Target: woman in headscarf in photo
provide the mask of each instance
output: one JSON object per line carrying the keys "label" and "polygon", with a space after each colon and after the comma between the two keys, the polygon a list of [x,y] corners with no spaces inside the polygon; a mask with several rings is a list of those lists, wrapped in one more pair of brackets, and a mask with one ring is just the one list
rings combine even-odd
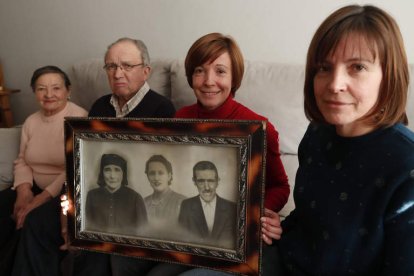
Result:
{"label": "woman in headscarf in photo", "polygon": [[88,192],[85,209],[86,217],[86,230],[124,234],[135,234],[137,230],[147,224],[147,216],[144,201],[141,195],[134,190],[128,187],[127,161],[119,155],[110,153],[101,155],[100,170],[97,184],[100,186]]}

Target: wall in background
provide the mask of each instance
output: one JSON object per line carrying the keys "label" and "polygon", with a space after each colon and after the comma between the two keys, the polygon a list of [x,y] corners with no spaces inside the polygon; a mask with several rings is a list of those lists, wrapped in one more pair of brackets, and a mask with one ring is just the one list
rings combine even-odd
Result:
{"label": "wall in background", "polygon": [[[10,1],[2,0],[0,4],[0,59],[2,63],[7,87],[20,88],[21,92],[12,96],[12,106],[16,123],[22,123],[27,116],[36,110],[35,99],[29,87],[29,83],[32,72],[38,67],[49,64],[54,64],[68,71],[72,64],[85,59],[102,57],[107,45],[120,37],[127,36],[139,38],[146,42],[152,58],[184,58],[189,47],[198,38],[207,33],[216,31],[232,35],[238,42],[244,54],[244,59],[304,64],[307,48],[314,32],[323,19],[334,10],[346,4],[358,3],[364,5],[367,1],[325,0],[254,0],[208,0],[85,0],[40,0],[34,1],[16,0]],[[399,24],[405,40],[409,62],[414,64],[414,37],[408,27],[414,25],[414,3],[406,0],[371,0],[370,3],[385,9],[394,16]]]}

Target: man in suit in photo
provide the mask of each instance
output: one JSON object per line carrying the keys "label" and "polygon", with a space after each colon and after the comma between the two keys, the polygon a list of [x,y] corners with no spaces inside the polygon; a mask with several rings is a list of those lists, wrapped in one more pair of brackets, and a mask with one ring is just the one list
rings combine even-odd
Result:
{"label": "man in suit in photo", "polygon": [[198,190],[199,195],[182,201],[179,217],[179,222],[181,226],[187,230],[197,243],[216,246],[223,248],[235,249],[237,235],[236,231],[237,219],[236,212],[237,208],[235,203],[225,199],[217,195],[216,190],[220,180],[216,166],[211,161],[199,161],[193,168],[193,181]]}

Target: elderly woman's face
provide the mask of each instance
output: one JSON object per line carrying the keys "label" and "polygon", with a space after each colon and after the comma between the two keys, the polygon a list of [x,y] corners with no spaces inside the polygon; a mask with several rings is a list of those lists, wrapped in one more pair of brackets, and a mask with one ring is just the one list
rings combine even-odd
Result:
{"label": "elderly woman's face", "polygon": [[205,109],[213,110],[221,106],[230,95],[232,86],[232,66],[230,57],[227,51],[213,61],[206,62],[202,65],[195,68],[192,77],[193,89],[198,100]]}
{"label": "elderly woman's face", "polygon": [[116,165],[106,165],[103,169],[103,174],[106,187],[110,192],[114,192],[120,188],[122,184],[123,177],[123,173],[122,168]]}
{"label": "elderly woman's face", "polygon": [[149,162],[148,167],[147,176],[152,188],[154,189],[154,192],[162,192],[167,190],[172,177],[171,173],[167,171],[167,169],[163,163],[159,162]]}
{"label": "elderly woman's face", "polygon": [[67,103],[67,100],[70,92],[66,86],[64,80],[59,73],[48,73],[40,76],[36,81],[34,90],[36,98],[40,105],[42,111],[44,115],[49,116],[53,115],[63,110]]}

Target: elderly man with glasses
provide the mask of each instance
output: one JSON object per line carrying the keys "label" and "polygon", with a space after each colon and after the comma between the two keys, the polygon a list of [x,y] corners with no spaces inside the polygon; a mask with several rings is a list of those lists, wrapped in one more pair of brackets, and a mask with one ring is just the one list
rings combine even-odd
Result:
{"label": "elderly man with glasses", "polygon": [[[112,93],[101,97],[95,101],[90,110],[88,116],[91,117],[115,117],[119,118],[123,117],[138,118],[168,118],[173,117],[175,113],[175,109],[170,100],[150,89],[147,80],[151,71],[149,54],[146,46],[142,41],[129,38],[120,38],[115,42],[108,46],[104,59],[105,65],[103,67],[107,74],[108,80]],[[116,255],[93,252],[81,251],[75,253],[73,275],[84,275],[88,276],[93,275],[108,276],[127,275],[144,275],[157,264],[156,262]]]}
{"label": "elderly man with glasses", "polygon": [[105,62],[104,69],[106,70],[109,83],[112,93],[99,98],[93,105],[89,113],[89,117],[137,117],[141,118],[152,117],[159,117],[164,118],[173,117],[175,113],[175,109],[170,100],[158,94],[149,87],[147,80],[151,71],[149,54],[146,46],[142,41],[129,38],[122,38],[109,45],[105,57]]}

